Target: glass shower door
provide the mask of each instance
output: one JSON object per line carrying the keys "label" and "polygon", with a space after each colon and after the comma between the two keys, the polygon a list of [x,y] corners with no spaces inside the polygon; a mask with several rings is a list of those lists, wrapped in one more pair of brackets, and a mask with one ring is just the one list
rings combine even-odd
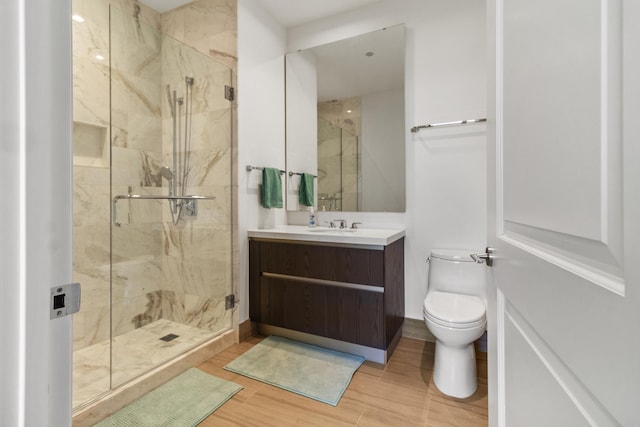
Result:
{"label": "glass shower door", "polygon": [[111,188],[112,210],[111,233],[111,388],[115,387],[151,370],[231,328],[233,312],[225,309],[225,297],[232,293],[231,127],[232,119],[231,102],[225,98],[225,86],[231,86],[232,70],[208,56],[160,32],[155,28],[111,7]]}

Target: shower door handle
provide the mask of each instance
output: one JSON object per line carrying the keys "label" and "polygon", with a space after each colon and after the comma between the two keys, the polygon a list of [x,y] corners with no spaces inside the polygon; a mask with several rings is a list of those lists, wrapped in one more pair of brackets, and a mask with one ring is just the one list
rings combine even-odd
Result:
{"label": "shower door handle", "polygon": [[486,262],[486,265],[489,267],[493,266],[494,258],[493,254],[495,251],[495,249],[487,246],[484,253],[470,254],[470,257],[477,263],[481,263]]}
{"label": "shower door handle", "polygon": [[129,194],[127,195],[118,195],[113,198],[113,224],[119,227],[123,225],[118,220],[118,201],[123,199],[132,200],[130,199],[145,200],[175,200],[186,201],[189,203],[190,215],[197,215],[197,207],[196,202],[199,200],[215,200],[217,196],[199,196],[195,195],[183,196],[165,196],[145,195]]}

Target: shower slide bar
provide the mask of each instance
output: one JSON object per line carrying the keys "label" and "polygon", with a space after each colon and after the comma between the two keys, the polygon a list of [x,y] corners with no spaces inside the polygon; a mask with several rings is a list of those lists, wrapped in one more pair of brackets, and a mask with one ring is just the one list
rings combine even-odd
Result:
{"label": "shower slide bar", "polygon": [[[261,167],[257,167],[249,165],[246,166],[246,171],[249,172],[250,172],[253,170],[261,170],[261,171],[265,168]],[[285,174],[286,171],[282,170],[279,170],[280,174]]]}
{"label": "shower slide bar", "polygon": [[[302,176],[303,174],[304,173],[289,171],[288,175],[290,176],[288,177],[293,177],[295,175]],[[314,178],[317,178],[317,175],[313,175]]]}
{"label": "shower slide bar", "polygon": [[457,121],[436,123],[424,125],[420,125],[412,127],[411,130],[412,133],[416,133],[422,129],[438,127],[452,126],[484,122],[488,120],[485,118],[481,118],[479,119],[470,119]]}
{"label": "shower slide bar", "polygon": [[149,195],[142,195],[130,194],[128,195],[118,195],[113,198],[113,224],[119,227],[123,224],[118,221],[118,201],[125,199],[156,200],[175,200],[173,201],[184,200],[188,201],[184,205],[188,211],[192,212],[191,215],[197,215],[197,209],[196,200],[214,200],[217,196],[197,196],[193,195],[181,196],[171,196]]}

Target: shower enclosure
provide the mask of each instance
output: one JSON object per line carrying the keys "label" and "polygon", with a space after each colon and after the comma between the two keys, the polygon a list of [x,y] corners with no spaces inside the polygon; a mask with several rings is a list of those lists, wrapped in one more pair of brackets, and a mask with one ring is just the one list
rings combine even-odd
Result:
{"label": "shower enclosure", "polygon": [[361,167],[359,159],[359,138],[351,132],[324,118],[319,116],[318,123],[318,209],[330,211],[357,211],[359,206],[359,168]]}
{"label": "shower enclosure", "polygon": [[74,24],[74,276],[83,286],[82,310],[74,319],[74,355],[73,406],[80,409],[111,391],[233,328],[232,311],[224,303],[233,292],[232,211],[232,104],[225,96],[232,84],[232,69],[164,32],[172,20],[134,2],[119,1],[119,7],[132,6],[126,10],[100,2],[108,18],[98,12],[94,1],[84,1],[86,15],[94,17]]}

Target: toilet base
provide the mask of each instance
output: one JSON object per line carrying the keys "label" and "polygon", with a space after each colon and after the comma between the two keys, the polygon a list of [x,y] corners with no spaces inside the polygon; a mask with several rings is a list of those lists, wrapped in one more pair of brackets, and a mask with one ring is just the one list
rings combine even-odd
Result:
{"label": "toilet base", "polygon": [[477,388],[477,380],[475,351],[473,342],[465,346],[448,346],[444,344],[439,340],[436,340],[433,380],[436,386],[442,393],[455,398],[466,398],[474,394]]}

